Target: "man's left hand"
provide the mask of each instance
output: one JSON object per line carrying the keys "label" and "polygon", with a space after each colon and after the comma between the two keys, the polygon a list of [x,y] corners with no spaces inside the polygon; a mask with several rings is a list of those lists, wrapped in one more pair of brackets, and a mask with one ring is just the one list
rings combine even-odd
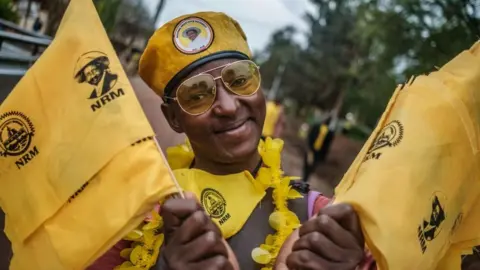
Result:
{"label": "man's left hand", "polygon": [[319,212],[318,216],[310,220],[300,227],[299,232],[299,238],[293,245],[291,254],[287,257],[286,262],[288,269],[303,270],[303,269],[314,270],[325,270],[329,269],[342,270],[354,270],[362,261],[364,257],[364,240],[358,217],[352,207],[348,204],[338,204],[325,207]]}

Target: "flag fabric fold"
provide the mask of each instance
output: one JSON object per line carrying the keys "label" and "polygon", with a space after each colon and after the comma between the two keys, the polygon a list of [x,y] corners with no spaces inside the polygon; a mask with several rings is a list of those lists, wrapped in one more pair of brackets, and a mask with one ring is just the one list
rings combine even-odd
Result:
{"label": "flag fabric fold", "polygon": [[418,76],[396,90],[377,127],[336,189],[336,202],[351,202],[359,214],[367,243],[381,270],[426,269],[447,269],[442,267],[455,265],[456,269],[460,269],[460,255],[470,251],[473,246],[480,244],[480,219],[478,212],[480,193],[480,155],[479,151],[480,135],[480,41],[470,49],[464,51],[440,69],[428,75]]}
{"label": "flag fabric fold", "polygon": [[14,254],[11,269],[83,269],[97,257],[137,225],[157,201],[176,190],[169,175],[167,163],[154,142],[154,134],[114,51],[91,0],[71,0],[56,36],[50,45],[0,106],[0,205],[6,215],[5,231],[11,241]]}

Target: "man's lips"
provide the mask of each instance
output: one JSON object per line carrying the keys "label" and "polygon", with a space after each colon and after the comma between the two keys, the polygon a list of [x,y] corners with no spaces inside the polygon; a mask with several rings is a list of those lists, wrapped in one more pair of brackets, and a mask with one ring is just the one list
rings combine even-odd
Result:
{"label": "man's lips", "polygon": [[223,124],[220,128],[214,130],[214,133],[218,134],[223,133],[234,130],[244,125],[247,121],[252,120],[249,118],[243,120],[227,123]]}

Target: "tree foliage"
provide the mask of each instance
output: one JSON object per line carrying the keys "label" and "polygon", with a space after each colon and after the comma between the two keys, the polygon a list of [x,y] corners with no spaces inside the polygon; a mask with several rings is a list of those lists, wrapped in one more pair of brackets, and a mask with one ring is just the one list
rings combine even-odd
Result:
{"label": "tree foliage", "polygon": [[111,33],[113,30],[117,21],[117,15],[119,10],[122,3],[122,0],[94,0],[94,3],[98,12],[100,18],[104,27],[107,32],[107,33]]}
{"label": "tree foliage", "polygon": [[6,20],[16,23],[17,23],[19,19],[19,15],[17,13],[14,9],[14,5],[12,1],[13,0],[0,0],[0,18]]}
{"label": "tree foliage", "polygon": [[265,60],[262,64],[265,86],[271,82],[279,63],[288,62],[287,71],[282,82],[282,93],[295,100],[304,107],[310,105],[329,110],[340,100],[343,104],[342,111],[355,113],[361,122],[373,127],[384,109],[396,85],[404,81],[411,76],[428,72],[444,64],[454,56],[474,43],[480,36],[480,0],[310,0],[316,8],[315,12],[306,14],[305,18],[310,27],[307,37],[308,42],[304,48],[295,43],[288,27],[280,30],[272,36],[270,43],[263,55]]}
{"label": "tree foliage", "polygon": [[[152,32],[153,27],[153,23],[149,12],[143,1],[137,0],[93,0],[98,13],[104,27],[109,35],[114,35],[119,33],[124,37],[130,37]],[[70,0],[45,0],[43,7],[47,9],[49,15],[49,19],[47,23],[46,34],[53,36],[57,29]]]}

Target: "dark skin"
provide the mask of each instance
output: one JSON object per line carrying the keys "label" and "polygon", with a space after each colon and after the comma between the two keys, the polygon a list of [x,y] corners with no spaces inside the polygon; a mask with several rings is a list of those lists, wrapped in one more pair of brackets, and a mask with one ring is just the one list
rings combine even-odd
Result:
{"label": "dark skin", "polygon": [[471,270],[480,269],[480,254],[478,251],[480,248],[480,246],[477,246],[476,248],[477,252],[476,250],[472,255],[465,256],[462,261],[462,270]]}
{"label": "dark skin", "polygon": [[[176,102],[162,105],[162,111],[173,130],[179,133],[185,133],[189,139],[195,154],[195,168],[219,175],[232,174],[247,170],[253,171],[260,159],[257,149],[265,117],[265,98],[262,91],[258,91],[255,95],[244,97],[235,95],[226,89],[221,80],[216,80],[217,94],[215,102],[210,110],[203,114],[194,116],[183,111]],[[193,71],[186,79],[214,68],[236,61],[236,59],[224,59],[210,62]],[[243,123],[248,126],[248,133],[243,133],[238,136],[231,136],[224,132]],[[216,77],[220,76],[221,68],[208,73]]]}
{"label": "dark skin", "polygon": [[279,270],[296,269],[325,269],[346,270],[355,269],[364,258],[364,250],[363,252],[364,241],[360,226],[359,220],[351,206],[347,204],[339,204],[337,205],[331,205],[321,209],[318,215],[307,222],[298,230],[292,234],[284,244],[278,256],[275,269]]}
{"label": "dark skin", "polygon": [[[220,80],[216,80],[217,96],[211,109],[204,114],[193,116],[183,111],[175,102],[163,105],[162,110],[171,127],[177,132],[186,134],[190,141],[195,154],[195,168],[219,175],[233,174],[246,170],[253,171],[262,158],[258,155],[257,147],[261,134],[265,117],[265,98],[261,90],[249,97],[240,97],[228,91]],[[307,222],[285,243],[278,261],[277,269],[315,269],[355,269],[363,257],[363,238],[357,216],[350,206],[343,204],[328,206],[316,217]],[[217,227],[198,206],[195,199],[177,199],[168,199],[161,211],[165,223],[166,237],[166,245],[163,254],[171,269],[233,269],[235,261],[233,254],[227,255],[228,245],[223,241]],[[186,79],[214,68],[236,61],[236,59],[223,59],[208,63],[194,71]],[[242,132],[229,133],[228,131],[243,125]],[[220,76],[221,68],[208,73],[216,77]],[[203,267],[193,267],[201,263]]]}
{"label": "dark skin", "polygon": [[239,269],[237,263],[228,246],[223,239],[220,231],[217,226],[213,223],[191,193],[186,193],[186,199],[171,199],[165,202],[162,206],[161,212],[164,219],[165,237],[166,244],[163,253],[168,269],[179,269],[186,270],[191,269],[234,270]]}

